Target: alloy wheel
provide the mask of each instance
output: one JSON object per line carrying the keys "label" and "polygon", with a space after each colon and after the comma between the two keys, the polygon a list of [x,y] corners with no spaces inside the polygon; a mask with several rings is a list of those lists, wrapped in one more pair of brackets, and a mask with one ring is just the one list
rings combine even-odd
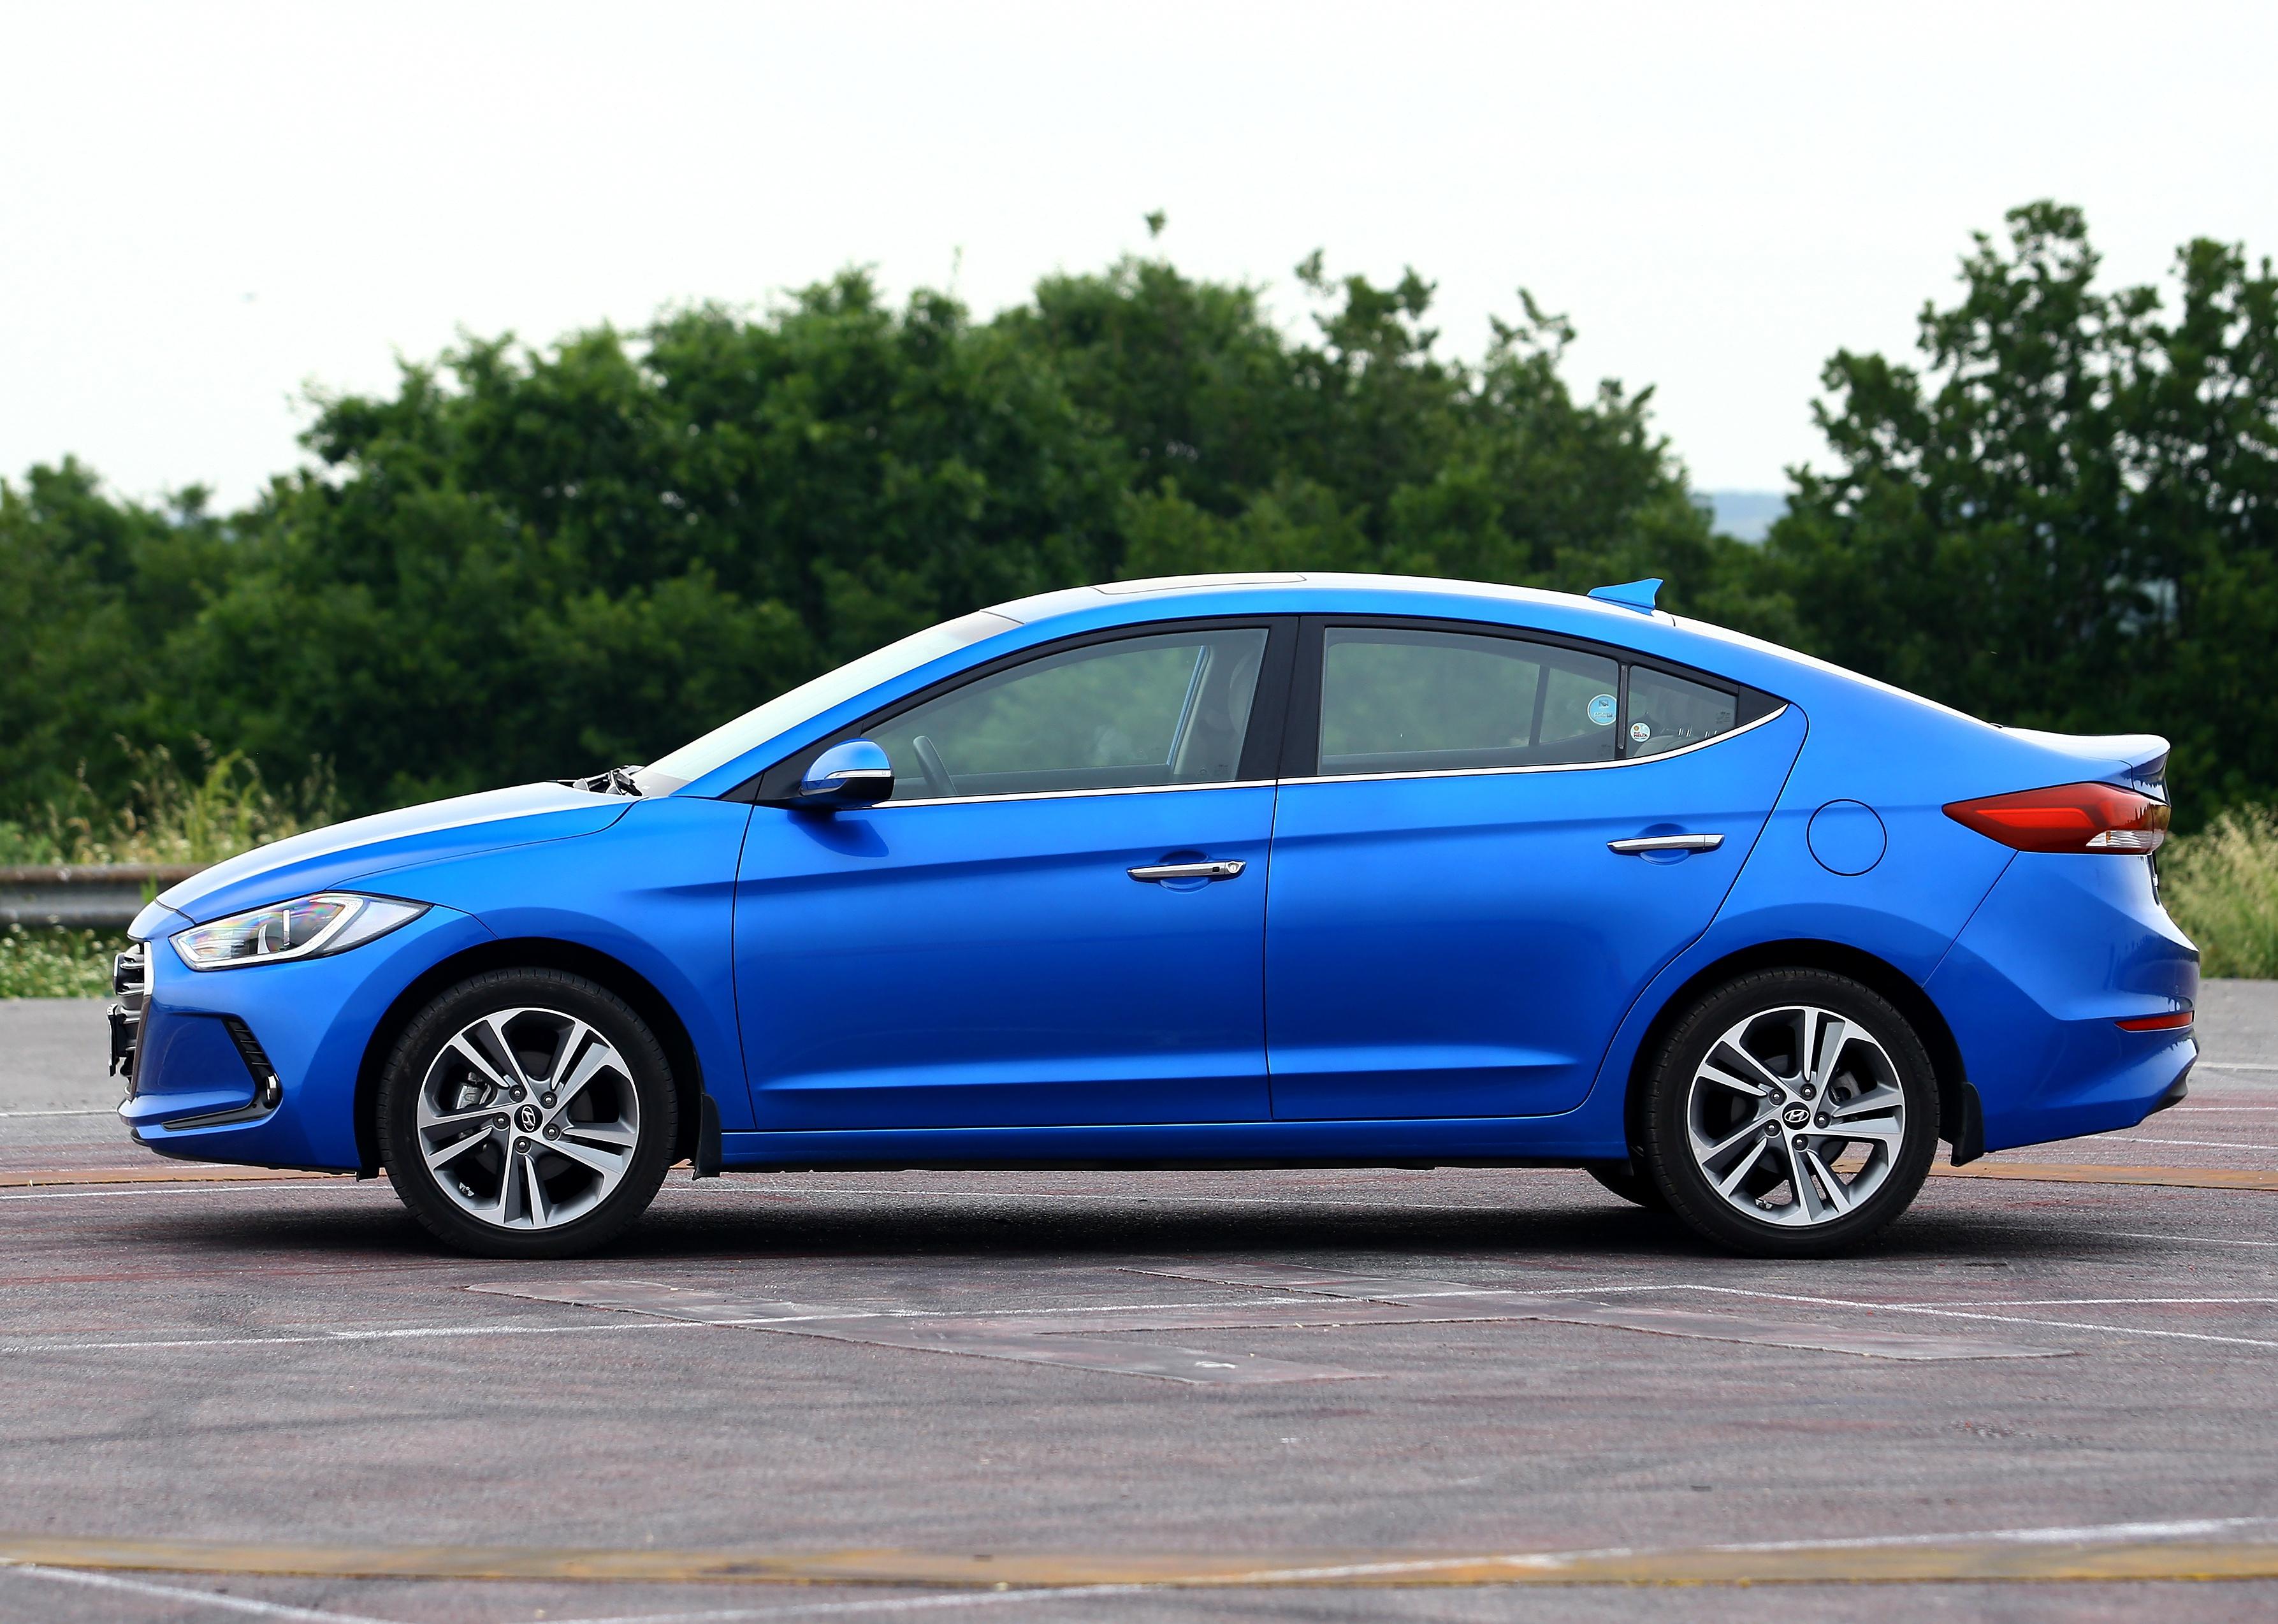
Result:
{"label": "alloy wheel", "polygon": [[1710,1046],[1690,1083],[1685,1112],[1692,1159],[1709,1186],[1728,1207],[1755,1222],[1800,1229],[1831,1223],[1858,1209],[1889,1179],[1907,1137],[1906,1096],[1898,1071],[1883,1043],[1861,1023],[1823,1007],[1798,1005],[1760,1011],[1733,1024]]}
{"label": "alloy wheel", "polygon": [[440,1191],[469,1216],[492,1228],[524,1231],[548,1229],[572,1222],[606,1200],[631,1168],[640,1140],[642,1111],[631,1071],[615,1046],[586,1021],[559,1010],[525,1007],[497,1010],[469,1023],[443,1045],[421,1081],[417,1100],[415,1139],[426,1171]]}

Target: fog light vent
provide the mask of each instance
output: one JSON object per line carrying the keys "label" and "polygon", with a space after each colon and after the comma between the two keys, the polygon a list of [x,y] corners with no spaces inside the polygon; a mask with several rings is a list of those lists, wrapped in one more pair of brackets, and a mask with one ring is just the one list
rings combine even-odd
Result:
{"label": "fog light vent", "polygon": [[263,1108],[273,1108],[281,1100],[281,1085],[271,1062],[248,1025],[239,1016],[225,1016],[225,1025],[256,1085],[256,1099]]}

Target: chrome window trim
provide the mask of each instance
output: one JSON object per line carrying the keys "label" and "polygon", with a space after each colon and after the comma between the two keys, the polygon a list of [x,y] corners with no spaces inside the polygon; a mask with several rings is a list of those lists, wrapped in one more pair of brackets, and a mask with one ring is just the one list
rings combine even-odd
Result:
{"label": "chrome window trim", "polygon": [[1716,736],[1657,755],[1603,762],[1482,768],[1426,770],[1400,773],[1305,775],[1279,778],[1177,785],[1137,785],[969,796],[923,797],[877,803],[860,810],[882,811],[919,807],[963,805],[1265,787],[1296,784],[1368,782],[1575,772],[1644,767],[1729,742],[1782,717],[1793,707],[1784,701],[1777,709]]}
{"label": "chrome window trim", "polygon": [[1783,701],[1778,709],[1752,721],[1710,738],[1663,753],[1600,762],[1461,769],[1440,769],[1373,774],[1312,774],[1280,779],[1280,783],[1376,782],[1418,779],[1586,771],[1641,767],[1678,758],[1700,750],[1721,745],[1762,726],[1786,714],[1792,707]]}
{"label": "chrome window trim", "polygon": [[1014,793],[989,795],[914,797],[906,800],[878,802],[862,810],[883,811],[906,808],[1010,802],[1233,789],[1273,787],[1279,780],[1266,779],[1185,784],[1173,784]]}

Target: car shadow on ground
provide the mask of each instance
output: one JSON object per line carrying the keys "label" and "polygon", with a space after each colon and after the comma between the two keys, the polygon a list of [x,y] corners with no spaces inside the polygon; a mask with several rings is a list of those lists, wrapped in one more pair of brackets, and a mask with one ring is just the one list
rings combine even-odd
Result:
{"label": "car shadow on ground", "polygon": [[[1409,1205],[1293,1193],[1286,1207],[1253,1195],[1237,1207],[1207,1195],[1089,1193],[1074,1200],[1064,1191],[855,1194],[825,1189],[793,1194],[773,1189],[697,1206],[662,1199],[628,1235],[582,1260],[501,1267],[571,1270],[602,1262],[764,1264],[907,1260],[1005,1267],[1166,1256],[1320,1258],[1393,1253],[1404,1272],[1456,1265],[1600,1269],[1647,1263],[1824,1270],[1823,1260],[1785,1264],[1733,1258],[1704,1245],[1669,1216],[1588,1196],[1564,1202],[1536,1191],[1508,1208],[1477,1205],[1427,1207],[1409,1191]],[[2012,1207],[1990,1223],[1985,1214],[1935,1209],[1913,1213],[1836,1266],[1922,1263],[1999,1269],[2034,1262],[2136,1261],[2167,1252],[2160,1240],[2117,1236],[2076,1209],[2044,1213]],[[362,1262],[455,1259],[380,1189],[344,1204],[169,1214],[154,1238],[173,1248],[208,1252],[330,1254]]]}

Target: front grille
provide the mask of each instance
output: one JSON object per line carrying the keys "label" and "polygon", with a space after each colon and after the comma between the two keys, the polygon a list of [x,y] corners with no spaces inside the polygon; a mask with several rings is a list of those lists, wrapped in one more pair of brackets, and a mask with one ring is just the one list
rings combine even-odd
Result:
{"label": "front grille", "polygon": [[110,1070],[113,1076],[124,1072],[127,1080],[127,1098],[135,1097],[134,1068],[142,1022],[149,994],[150,977],[149,944],[135,942],[114,957],[113,988],[119,1000],[108,1011],[111,1038]]}

